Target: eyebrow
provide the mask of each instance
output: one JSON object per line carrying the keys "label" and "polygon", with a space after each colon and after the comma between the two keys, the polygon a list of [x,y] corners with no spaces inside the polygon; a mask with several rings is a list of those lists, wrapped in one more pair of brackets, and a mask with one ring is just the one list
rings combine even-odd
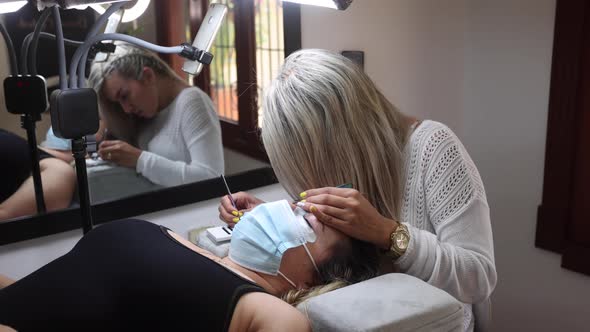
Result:
{"label": "eyebrow", "polygon": [[305,215],[303,217],[304,221],[305,220],[309,227],[313,229],[312,225],[311,224],[307,219]]}

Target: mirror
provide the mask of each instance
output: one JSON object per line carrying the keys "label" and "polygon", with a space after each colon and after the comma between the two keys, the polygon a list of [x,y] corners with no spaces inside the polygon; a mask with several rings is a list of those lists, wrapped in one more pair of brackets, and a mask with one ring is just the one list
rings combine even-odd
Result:
{"label": "mirror", "polygon": [[[230,8],[226,18],[227,22],[218,35],[212,52],[217,58],[195,81],[208,83],[200,86],[209,95],[221,122],[222,133],[218,139],[220,145],[222,134],[224,146],[215,147],[222,151],[222,166],[210,172],[210,176],[172,183],[159,183],[139,173],[135,168],[95,158],[87,159],[92,210],[95,223],[142,214],[224,195],[225,190],[218,176],[224,172],[232,192],[270,184],[276,182],[268,163],[264,159],[264,152],[252,153],[246,150],[260,144],[254,130],[237,129],[252,138],[244,149],[230,142],[244,143],[244,139],[234,134],[235,128],[245,122],[238,118],[238,96],[239,89],[235,49],[230,49],[237,32],[235,13],[239,11],[232,2],[226,1]],[[161,45],[179,45],[179,41],[172,40],[197,26],[207,10],[207,1],[192,1],[186,0],[177,2],[151,1],[147,10],[138,20],[128,23],[121,23],[118,31]],[[71,192],[72,199],[66,206],[49,213],[37,214],[33,212],[0,222],[0,244],[12,242],[80,227],[80,214],[77,205],[77,192]],[[270,25],[282,23],[278,16],[283,15],[281,2],[276,0],[264,0],[255,5],[256,24],[261,24],[260,13],[273,13],[266,24],[257,27],[258,38],[267,42],[267,48],[275,48],[272,54],[260,54],[259,59],[270,59],[257,64],[265,69],[266,75],[257,77],[259,82],[268,82],[272,76],[272,71],[278,69],[287,49],[299,49],[297,37],[282,36],[283,30]],[[32,31],[39,13],[29,4],[14,14],[0,15],[0,22],[7,26],[18,52],[24,36]],[[97,16],[91,8],[81,11],[72,10],[62,11],[62,21],[66,38],[82,40]],[[55,49],[55,41],[42,39],[39,44],[40,55],[38,59],[39,73],[46,77],[49,89],[57,87]],[[5,111],[2,104],[0,108],[0,128],[26,139],[26,131],[20,127],[19,117]],[[41,145],[46,140],[50,122],[48,112],[37,125],[37,140]],[[180,149],[176,141],[164,144],[160,154],[176,149],[176,154],[187,153],[185,149]],[[161,56],[176,71],[183,62],[182,58]],[[46,26],[46,31],[53,33],[54,29],[51,16]],[[261,83],[258,88],[248,89],[248,93],[261,94]],[[143,140],[143,148],[150,150],[150,138]],[[284,22],[296,21],[295,27],[299,30],[298,20],[289,19]],[[58,180],[63,186],[63,176]],[[174,26],[169,22],[182,23]],[[181,77],[191,84],[186,76]],[[8,73],[0,72],[4,78]],[[189,41],[192,37],[179,40]],[[0,53],[6,49],[0,46]],[[74,50],[68,50],[69,57]],[[276,47],[284,41],[284,46]]]}

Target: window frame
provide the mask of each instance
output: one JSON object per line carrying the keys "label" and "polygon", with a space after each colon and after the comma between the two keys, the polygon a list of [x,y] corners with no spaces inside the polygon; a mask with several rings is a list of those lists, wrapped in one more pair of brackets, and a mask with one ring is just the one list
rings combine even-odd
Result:
{"label": "window frame", "polygon": [[[256,73],[250,69],[256,67],[255,5],[253,0],[235,0],[235,30],[237,67],[238,123],[221,119],[222,138],[224,146],[257,159],[268,162],[268,157],[260,139],[260,133],[257,122],[258,116],[258,90],[252,88],[252,82],[257,82]],[[301,48],[301,22],[300,5],[283,1],[283,24],[285,57]],[[200,25],[209,5],[209,0],[190,0],[189,5],[191,38],[193,38]],[[210,69],[206,67],[193,83],[211,96]]]}
{"label": "window frame", "polygon": [[590,120],[590,94],[585,92],[590,90],[590,5],[584,0],[557,0],[550,92],[542,204],[538,207],[538,213],[535,246],[562,254],[561,266],[571,270],[590,275],[590,227],[590,210],[587,203],[590,199]]}

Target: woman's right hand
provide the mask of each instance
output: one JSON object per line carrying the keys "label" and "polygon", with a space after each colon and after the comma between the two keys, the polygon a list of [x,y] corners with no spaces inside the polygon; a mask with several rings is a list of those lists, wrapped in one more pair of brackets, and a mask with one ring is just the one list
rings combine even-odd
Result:
{"label": "woman's right hand", "polygon": [[258,205],[265,202],[246,192],[237,192],[232,195],[236,205],[235,209],[228,195],[221,198],[219,208],[219,218],[231,226],[238,222],[243,215],[243,213],[251,210]]}

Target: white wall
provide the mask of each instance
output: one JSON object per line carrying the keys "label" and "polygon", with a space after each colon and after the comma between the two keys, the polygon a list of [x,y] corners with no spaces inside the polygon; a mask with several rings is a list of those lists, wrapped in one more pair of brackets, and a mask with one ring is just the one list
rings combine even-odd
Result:
{"label": "white wall", "polygon": [[590,324],[590,278],[561,268],[559,255],[534,248],[537,206],[541,203],[547,113],[555,8],[555,0],[446,0],[356,0],[347,12],[339,12],[309,7],[302,9],[303,47],[321,47],[335,50],[354,49],[365,51],[366,70],[389,98],[405,112],[446,122],[461,137],[479,168],[485,184],[492,215],[496,259],[499,281],[493,297],[494,331],[579,331]]}
{"label": "white wall", "polygon": [[470,6],[468,40],[470,51],[466,58],[465,87],[465,127],[466,139],[486,183],[494,224],[497,267],[501,278],[494,299],[498,330],[515,329],[537,331],[579,331],[590,324],[590,277],[560,268],[560,256],[534,247],[537,211],[542,195],[548,100],[555,5],[553,0],[510,1],[506,0]]}
{"label": "white wall", "polygon": [[464,47],[464,0],[443,1],[427,0],[356,0],[347,11],[336,11],[329,9],[308,6],[302,7],[302,47],[307,48],[324,48],[336,51],[349,50],[361,50],[365,52],[365,70],[378,85],[386,96],[403,111],[420,117],[443,121],[461,134],[463,113],[462,87]]}

